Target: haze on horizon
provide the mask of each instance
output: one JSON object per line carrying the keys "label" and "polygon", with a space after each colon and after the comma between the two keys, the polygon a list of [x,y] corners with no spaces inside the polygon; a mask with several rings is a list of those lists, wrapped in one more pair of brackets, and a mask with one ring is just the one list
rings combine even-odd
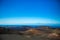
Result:
{"label": "haze on horizon", "polygon": [[54,20],[48,19],[36,18],[8,18],[6,19],[1,19],[0,21],[0,25],[38,25],[51,24],[60,24],[59,22]]}

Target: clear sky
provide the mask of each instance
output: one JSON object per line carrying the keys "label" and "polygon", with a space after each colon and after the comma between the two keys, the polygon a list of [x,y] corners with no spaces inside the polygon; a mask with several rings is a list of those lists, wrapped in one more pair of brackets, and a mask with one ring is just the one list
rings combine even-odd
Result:
{"label": "clear sky", "polygon": [[[59,21],[60,23],[60,15],[59,17],[60,13],[59,14],[60,10],[60,0],[0,0],[0,24],[20,24],[23,23],[22,24],[26,23],[24,24],[29,23],[56,23],[60,24]],[[22,20],[23,20],[24,21],[22,21]]]}

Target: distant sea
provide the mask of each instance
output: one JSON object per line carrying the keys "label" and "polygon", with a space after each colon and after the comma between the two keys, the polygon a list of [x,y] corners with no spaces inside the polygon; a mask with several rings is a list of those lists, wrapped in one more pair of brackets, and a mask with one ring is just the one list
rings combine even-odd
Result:
{"label": "distant sea", "polygon": [[0,27],[21,27],[26,26],[30,26],[34,28],[34,27],[43,26],[48,26],[52,28],[60,28],[60,24],[46,24],[44,25],[0,25]]}

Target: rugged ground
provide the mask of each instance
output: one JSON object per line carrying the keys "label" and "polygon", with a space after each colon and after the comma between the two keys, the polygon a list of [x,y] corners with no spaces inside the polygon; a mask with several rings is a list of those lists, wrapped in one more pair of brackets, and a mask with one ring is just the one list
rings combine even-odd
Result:
{"label": "rugged ground", "polygon": [[[41,26],[37,27],[39,28],[35,27],[37,28],[26,27],[20,28],[14,29],[16,28],[10,28],[12,29],[1,27],[0,30],[0,40],[60,40],[60,28],[51,28],[44,26],[39,27]],[[18,29],[19,29],[19,30],[18,31]]]}

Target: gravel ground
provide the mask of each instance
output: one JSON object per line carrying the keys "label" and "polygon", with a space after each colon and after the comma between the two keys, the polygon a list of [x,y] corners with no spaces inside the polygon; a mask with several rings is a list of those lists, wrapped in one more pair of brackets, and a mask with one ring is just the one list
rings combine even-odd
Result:
{"label": "gravel ground", "polygon": [[47,37],[36,36],[29,38],[27,38],[27,37],[16,34],[0,34],[0,40],[49,40],[47,39],[45,38]]}

